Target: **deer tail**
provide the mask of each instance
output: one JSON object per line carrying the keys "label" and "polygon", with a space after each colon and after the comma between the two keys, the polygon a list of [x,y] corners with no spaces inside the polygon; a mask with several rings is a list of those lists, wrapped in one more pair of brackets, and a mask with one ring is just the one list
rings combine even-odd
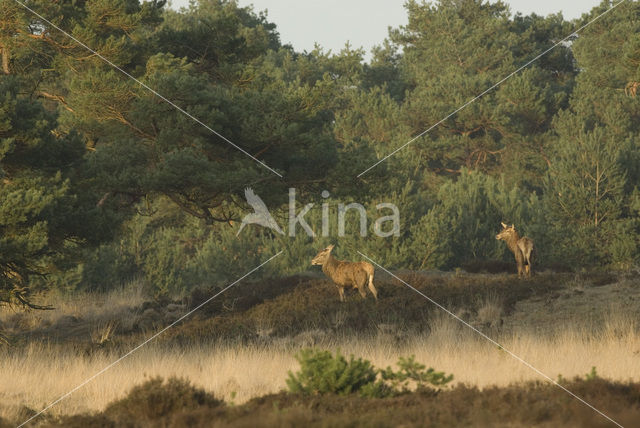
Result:
{"label": "deer tail", "polygon": [[373,282],[374,273],[375,271],[373,267],[370,263],[364,263],[362,267],[363,267],[366,274],[367,274],[368,282],[371,283]]}
{"label": "deer tail", "polygon": [[373,266],[374,265],[369,264],[366,266],[366,270],[368,275],[368,287],[377,302],[377,291],[373,283],[375,270]]}

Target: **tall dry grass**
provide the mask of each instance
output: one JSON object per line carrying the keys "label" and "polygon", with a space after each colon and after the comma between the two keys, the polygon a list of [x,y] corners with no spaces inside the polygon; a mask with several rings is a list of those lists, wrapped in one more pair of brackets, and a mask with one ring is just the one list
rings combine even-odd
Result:
{"label": "tall dry grass", "polygon": [[68,293],[54,290],[35,296],[32,300],[37,303],[51,306],[55,310],[33,311],[25,311],[20,307],[13,307],[5,305],[0,305],[0,322],[6,322],[12,317],[17,315],[22,317],[31,324],[53,323],[62,316],[72,316],[87,319],[113,315],[141,304],[150,299],[145,295],[142,284],[137,282],[131,282],[122,287],[115,288],[106,293],[102,292],[86,292]]}
{"label": "tall dry grass", "polygon": [[18,306],[0,305],[0,332],[17,339],[37,332],[42,336],[52,335],[64,338],[72,337],[92,343],[100,344],[106,342],[119,330],[130,331],[133,323],[141,316],[139,307],[150,298],[144,294],[141,283],[131,283],[121,288],[116,288],[106,293],[64,293],[53,291],[37,296],[33,300],[38,303],[51,306],[54,310],[29,310]]}
{"label": "tall dry grass", "polygon": [[[166,347],[150,344],[124,360],[52,408],[50,412],[56,414],[70,414],[103,409],[107,403],[121,397],[132,387],[154,376],[187,378],[195,385],[213,392],[216,396],[239,404],[252,398],[284,389],[287,372],[298,368],[294,356],[296,349],[290,342],[269,339],[262,345],[239,346],[207,345],[192,345],[186,348]],[[536,373],[511,357],[504,351],[472,332],[457,321],[444,314],[433,318],[429,335],[395,337],[392,327],[386,326],[378,335],[365,338],[351,337],[337,338],[327,334],[318,335],[317,346],[363,357],[382,367],[395,364],[399,357],[414,354],[417,360],[429,366],[455,375],[455,381],[482,387],[493,385],[503,386],[511,383],[541,378]],[[595,366],[599,375],[608,379],[640,381],[640,327],[633,317],[611,311],[605,322],[599,325],[560,327],[544,336],[524,331],[496,338],[502,345],[554,379],[561,375],[566,378],[585,375]],[[32,343],[23,353],[2,352],[0,356],[0,416],[15,421],[21,406],[39,409],[72,389],[116,359],[117,355],[98,353],[88,356],[79,356],[68,349]]]}

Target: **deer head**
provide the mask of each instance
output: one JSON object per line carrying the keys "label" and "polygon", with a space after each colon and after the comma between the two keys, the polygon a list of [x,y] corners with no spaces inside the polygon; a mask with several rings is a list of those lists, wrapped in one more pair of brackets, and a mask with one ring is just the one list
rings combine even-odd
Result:
{"label": "deer head", "polygon": [[322,265],[326,262],[330,255],[335,245],[329,245],[329,246],[319,252],[312,260],[312,265]]}
{"label": "deer head", "polygon": [[502,228],[501,232],[500,233],[496,235],[496,239],[499,240],[506,240],[510,238],[516,231],[514,225],[509,226],[503,222],[501,222]]}

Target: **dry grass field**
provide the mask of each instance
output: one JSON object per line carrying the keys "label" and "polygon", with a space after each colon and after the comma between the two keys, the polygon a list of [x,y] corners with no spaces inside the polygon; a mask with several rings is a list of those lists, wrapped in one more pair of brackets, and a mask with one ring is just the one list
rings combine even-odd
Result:
{"label": "dry grass field", "polygon": [[[288,370],[297,370],[296,352],[303,347],[314,346],[366,358],[380,368],[395,364],[400,356],[415,355],[417,361],[456,376],[450,388],[464,385],[484,390],[543,379],[539,375],[450,316],[430,307],[428,312],[416,312],[418,308],[428,308],[432,304],[390,280],[382,284],[381,306],[354,295],[342,306],[329,283],[313,278],[296,278],[292,283],[278,282],[280,290],[261,300],[246,305],[229,295],[227,301],[192,316],[96,378],[48,411],[51,416],[101,412],[112,402],[125,396],[133,387],[158,376],[183,378],[228,403],[241,405],[255,398],[284,391]],[[640,382],[640,285],[634,277],[620,276],[593,279],[572,275],[547,274],[528,283],[505,276],[474,275],[441,277],[427,275],[421,286],[471,324],[554,379],[583,377],[595,367],[600,378],[624,382]],[[16,424],[86,380],[150,335],[188,311],[190,299],[161,302],[162,310],[146,301],[140,288],[132,287],[106,295],[46,296],[58,309],[45,312],[23,312],[14,308],[2,308],[0,324],[13,340],[0,350],[0,418]],[[307,311],[310,322],[300,322],[291,312]],[[352,311],[365,320],[361,327],[350,319]],[[385,296],[389,304],[401,305],[394,314],[385,306]],[[421,277],[409,272],[406,279],[418,284]],[[483,291],[466,297],[465,286]],[[216,326],[229,333],[224,337],[211,332]],[[312,306],[317,313],[327,310],[321,318],[312,318]],[[288,308],[289,317],[280,316],[280,307]],[[318,304],[311,295],[328,302],[326,307]],[[295,322],[297,327],[278,324],[280,317],[283,324]],[[512,284],[508,295],[501,286]]]}

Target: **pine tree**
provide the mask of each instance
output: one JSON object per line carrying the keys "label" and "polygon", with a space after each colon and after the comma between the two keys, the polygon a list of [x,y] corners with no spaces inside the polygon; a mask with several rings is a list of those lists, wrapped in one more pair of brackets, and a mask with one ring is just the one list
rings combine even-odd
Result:
{"label": "pine tree", "polygon": [[[553,129],[557,137],[552,142],[552,157],[546,189],[546,194],[557,244],[558,256],[568,256],[573,252],[573,259],[586,264],[631,263],[638,247],[638,218],[631,208],[633,191],[638,181],[638,161],[640,153],[640,106],[633,90],[640,69],[636,60],[640,55],[640,25],[636,19],[640,12],[638,3],[624,3],[616,11],[590,26],[572,45],[580,71],[568,108],[555,118]],[[610,2],[604,2],[590,14],[602,13]]]}
{"label": "pine tree", "polygon": [[34,308],[43,308],[29,300],[29,283],[33,276],[44,276],[56,270],[56,265],[72,254],[79,241],[84,239],[81,234],[83,227],[76,227],[75,222],[83,215],[77,210],[78,204],[70,190],[72,186],[69,177],[72,168],[80,163],[84,152],[83,144],[76,134],[56,135],[55,126],[55,116],[45,110],[40,103],[20,94],[21,87],[16,78],[9,76],[0,77],[0,145],[0,303],[18,303]]}
{"label": "pine tree", "polygon": [[[409,90],[403,104],[403,117],[410,129],[410,136],[421,133],[529,61],[562,32],[562,20],[557,18],[517,17],[516,23],[510,20],[508,7],[502,2],[490,3],[478,0],[442,0],[435,4],[408,2],[409,24],[391,33],[391,40],[405,50],[399,65]],[[553,60],[532,65],[526,75],[513,78],[457,113],[425,135],[400,155],[407,164],[418,155],[423,168],[444,175],[459,174],[462,168],[475,169],[494,174],[502,173],[515,182],[538,186],[545,167],[542,135],[547,131],[551,117],[567,97],[557,94],[567,91],[565,79],[571,72],[572,56],[561,53]],[[515,175],[509,168],[530,169],[528,176]]]}

